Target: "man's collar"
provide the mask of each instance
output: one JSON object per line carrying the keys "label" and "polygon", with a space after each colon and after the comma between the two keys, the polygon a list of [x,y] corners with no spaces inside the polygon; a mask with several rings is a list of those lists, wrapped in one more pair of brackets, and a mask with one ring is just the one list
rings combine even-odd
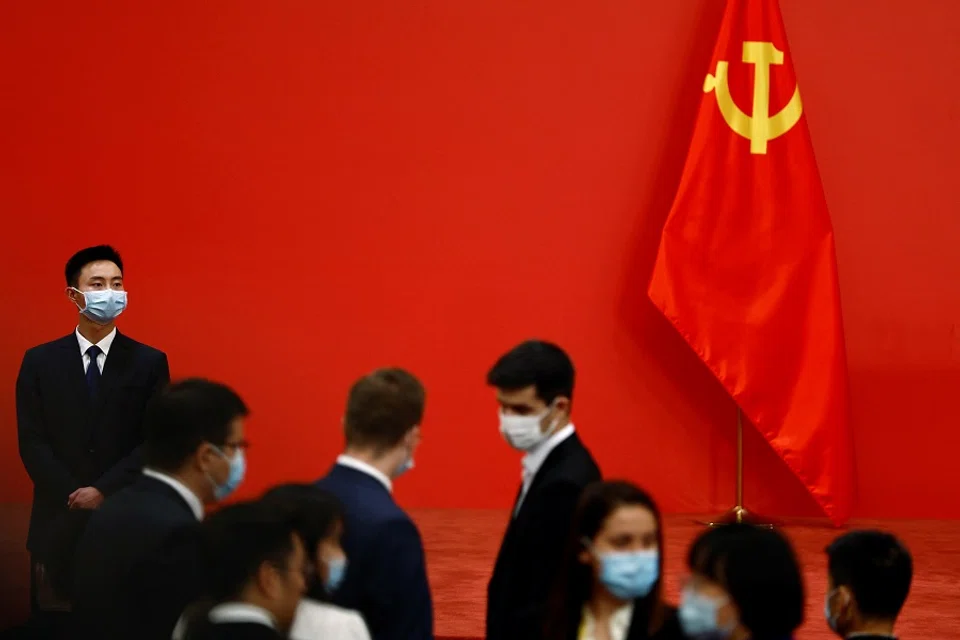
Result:
{"label": "man's collar", "polygon": [[273,615],[261,607],[241,602],[230,602],[215,606],[209,613],[209,620],[214,623],[248,623],[261,624],[276,630],[276,623]]}
{"label": "man's collar", "polygon": [[392,493],[392,481],[388,476],[378,469],[366,462],[346,454],[342,454],[337,457],[336,464],[343,466],[348,467],[366,474],[374,478],[384,485],[387,490]]}
{"label": "man's collar", "polygon": [[[115,326],[113,329],[96,344],[101,350],[105,356],[108,354],[112,344],[117,334],[117,330]],[[81,334],[78,327],[75,332],[79,345],[81,355],[84,355],[90,347],[94,345]]]}
{"label": "man's collar", "polygon": [[143,468],[143,475],[150,477],[166,484],[175,490],[187,504],[197,519],[202,521],[204,514],[204,508],[201,499],[191,490],[178,479],[170,475],[147,468]]}
{"label": "man's collar", "polygon": [[570,437],[574,435],[575,429],[573,423],[569,423],[564,427],[551,435],[545,440],[526,453],[522,460],[522,465],[525,473],[532,477],[542,466],[548,456],[557,446]]}

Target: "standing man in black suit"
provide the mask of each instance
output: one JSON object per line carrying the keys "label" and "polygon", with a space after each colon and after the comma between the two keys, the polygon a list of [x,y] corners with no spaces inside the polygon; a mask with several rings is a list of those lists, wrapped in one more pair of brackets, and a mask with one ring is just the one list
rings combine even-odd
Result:
{"label": "standing man in black suit", "polygon": [[575,374],[572,362],[560,347],[543,341],[526,341],[502,356],[488,373],[487,383],[495,388],[500,409],[500,431],[510,446],[525,453],[522,463],[522,482],[488,587],[486,634],[488,640],[536,640],[543,637],[547,602],[556,571],[562,560],[564,547],[578,499],[585,486],[602,478],[598,466],[579,438],[570,419]]}
{"label": "standing man in black suit", "polygon": [[344,420],[346,448],[326,477],[316,483],[337,497],[344,507],[345,521],[342,545],[349,562],[343,582],[333,597],[334,604],[359,611],[364,618],[373,640],[433,640],[432,604],[421,537],[413,520],[397,505],[392,496],[392,482],[413,467],[413,454],[419,443],[425,400],[424,387],[414,376],[401,369],[380,369],[358,380],[350,390]]}
{"label": "standing man in black suit", "polygon": [[110,246],[98,246],[80,250],[65,264],[66,298],[79,315],[77,328],[67,336],[26,351],[15,386],[20,457],[35,487],[27,544],[31,554],[33,611],[64,608],[51,586],[68,583],[75,542],[90,511],[99,507],[104,498],[126,486],[140,470],[139,450],[142,440],[142,418],[147,401],[170,381],[166,354],[118,333],[115,322],[127,305],[122,259]]}
{"label": "standing man in black suit", "polygon": [[206,579],[199,542],[199,523],[204,515],[204,505],[219,501],[235,491],[246,475],[244,421],[249,411],[240,397],[225,385],[201,379],[190,379],[169,386],[149,403],[144,420],[143,471],[135,483],[107,499],[91,517],[77,549],[74,596],[74,634],[75,638],[168,640],[182,611],[201,591]]}

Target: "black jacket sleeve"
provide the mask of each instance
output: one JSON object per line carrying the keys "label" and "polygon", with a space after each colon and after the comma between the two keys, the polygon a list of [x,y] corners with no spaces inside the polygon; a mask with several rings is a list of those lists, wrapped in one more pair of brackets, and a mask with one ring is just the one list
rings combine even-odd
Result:
{"label": "black jacket sleeve", "polygon": [[79,484],[66,467],[56,456],[47,439],[47,429],[56,425],[43,425],[42,399],[37,369],[36,352],[32,350],[25,353],[16,383],[16,411],[17,415],[19,448],[21,459],[36,489],[48,494],[61,497],[65,507],[70,494],[79,488]]}
{"label": "black jacket sleeve", "polygon": [[[131,482],[142,468],[142,443],[134,449],[126,456],[104,473],[93,485],[98,490],[105,496],[114,493]],[[170,376],[167,356],[161,352],[153,371],[151,397],[160,392],[170,381]],[[141,430],[140,442],[143,440],[142,424],[136,427]]]}

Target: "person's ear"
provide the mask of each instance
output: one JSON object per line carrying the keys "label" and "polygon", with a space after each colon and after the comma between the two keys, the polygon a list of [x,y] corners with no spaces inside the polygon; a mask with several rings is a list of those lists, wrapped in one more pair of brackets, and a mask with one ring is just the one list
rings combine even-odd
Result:
{"label": "person's ear", "polygon": [[85,298],[82,294],[77,291],[72,287],[68,286],[65,290],[66,297],[81,310],[85,308]]}
{"label": "person's ear", "polygon": [[282,589],[281,581],[278,569],[268,562],[262,562],[258,569],[256,579],[257,584],[261,592],[269,599],[276,599],[281,595]]}
{"label": "person's ear", "polygon": [[194,460],[196,467],[205,472],[209,471],[218,459],[222,457],[214,447],[209,443],[203,442],[197,449],[194,454]]}
{"label": "person's ear", "polygon": [[420,425],[416,425],[409,430],[405,437],[405,447],[412,452],[419,444],[421,440],[421,429]]}
{"label": "person's ear", "polygon": [[554,401],[553,405],[557,414],[564,414],[569,415],[570,409],[570,399],[565,396],[558,396]]}
{"label": "person's ear", "polygon": [[856,603],[854,595],[850,587],[845,585],[837,588],[834,597],[834,601],[832,609],[834,615],[845,620],[850,619],[854,615],[856,608]]}

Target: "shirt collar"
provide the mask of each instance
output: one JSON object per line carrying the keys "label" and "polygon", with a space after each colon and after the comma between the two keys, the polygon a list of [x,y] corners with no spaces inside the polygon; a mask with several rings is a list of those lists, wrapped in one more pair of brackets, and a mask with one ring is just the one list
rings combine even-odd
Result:
{"label": "shirt collar", "polygon": [[522,461],[524,477],[532,479],[543,464],[548,456],[556,447],[575,433],[575,429],[574,424],[570,423],[527,452]]}
{"label": "shirt collar", "polygon": [[181,482],[177,479],[169,475],[147,468],[142,470],[144,475],[153,478],[166,484],[171,487],[182,497],[198,520],[202,520],[204,515],[204,510],[202,502],[199,497]]}
{"label": "shirt collar", "polygon": [[351,468],[371,476],[385,486],[388,491],[392,493],[392,480],[382,472],[371,465],[363,461],[346,454],[340,454],[336,461],[339,465]]}
{"label": "shirt collar", "polygon": [[[633,615],[634,603],[630,601],[615,611],[609,621],[609,636],[614,640],[624,640],[627,636]],[[577,637],[596,637],[596,620],[588,606],[584,606],[582,617],[581,632]]]}
{"label": "shirt collar", "polygon": [[[96,344],[101,350],[105,357],[108,355],[111,346],[117,334],[117,330],[115,326],[108,335],[105,336]],[[78,328],[74,331],[78,340],[81,355],[85,355],[87,351],[94,344],[81,335]]]}
{"label": "shirt collar", "polygon": [[276,630],[275,618],[267,610],[250,604],[238,602],[231,602],[215,606],[209,613],[209,621],[216,623],[250,623],[261,624]]}

